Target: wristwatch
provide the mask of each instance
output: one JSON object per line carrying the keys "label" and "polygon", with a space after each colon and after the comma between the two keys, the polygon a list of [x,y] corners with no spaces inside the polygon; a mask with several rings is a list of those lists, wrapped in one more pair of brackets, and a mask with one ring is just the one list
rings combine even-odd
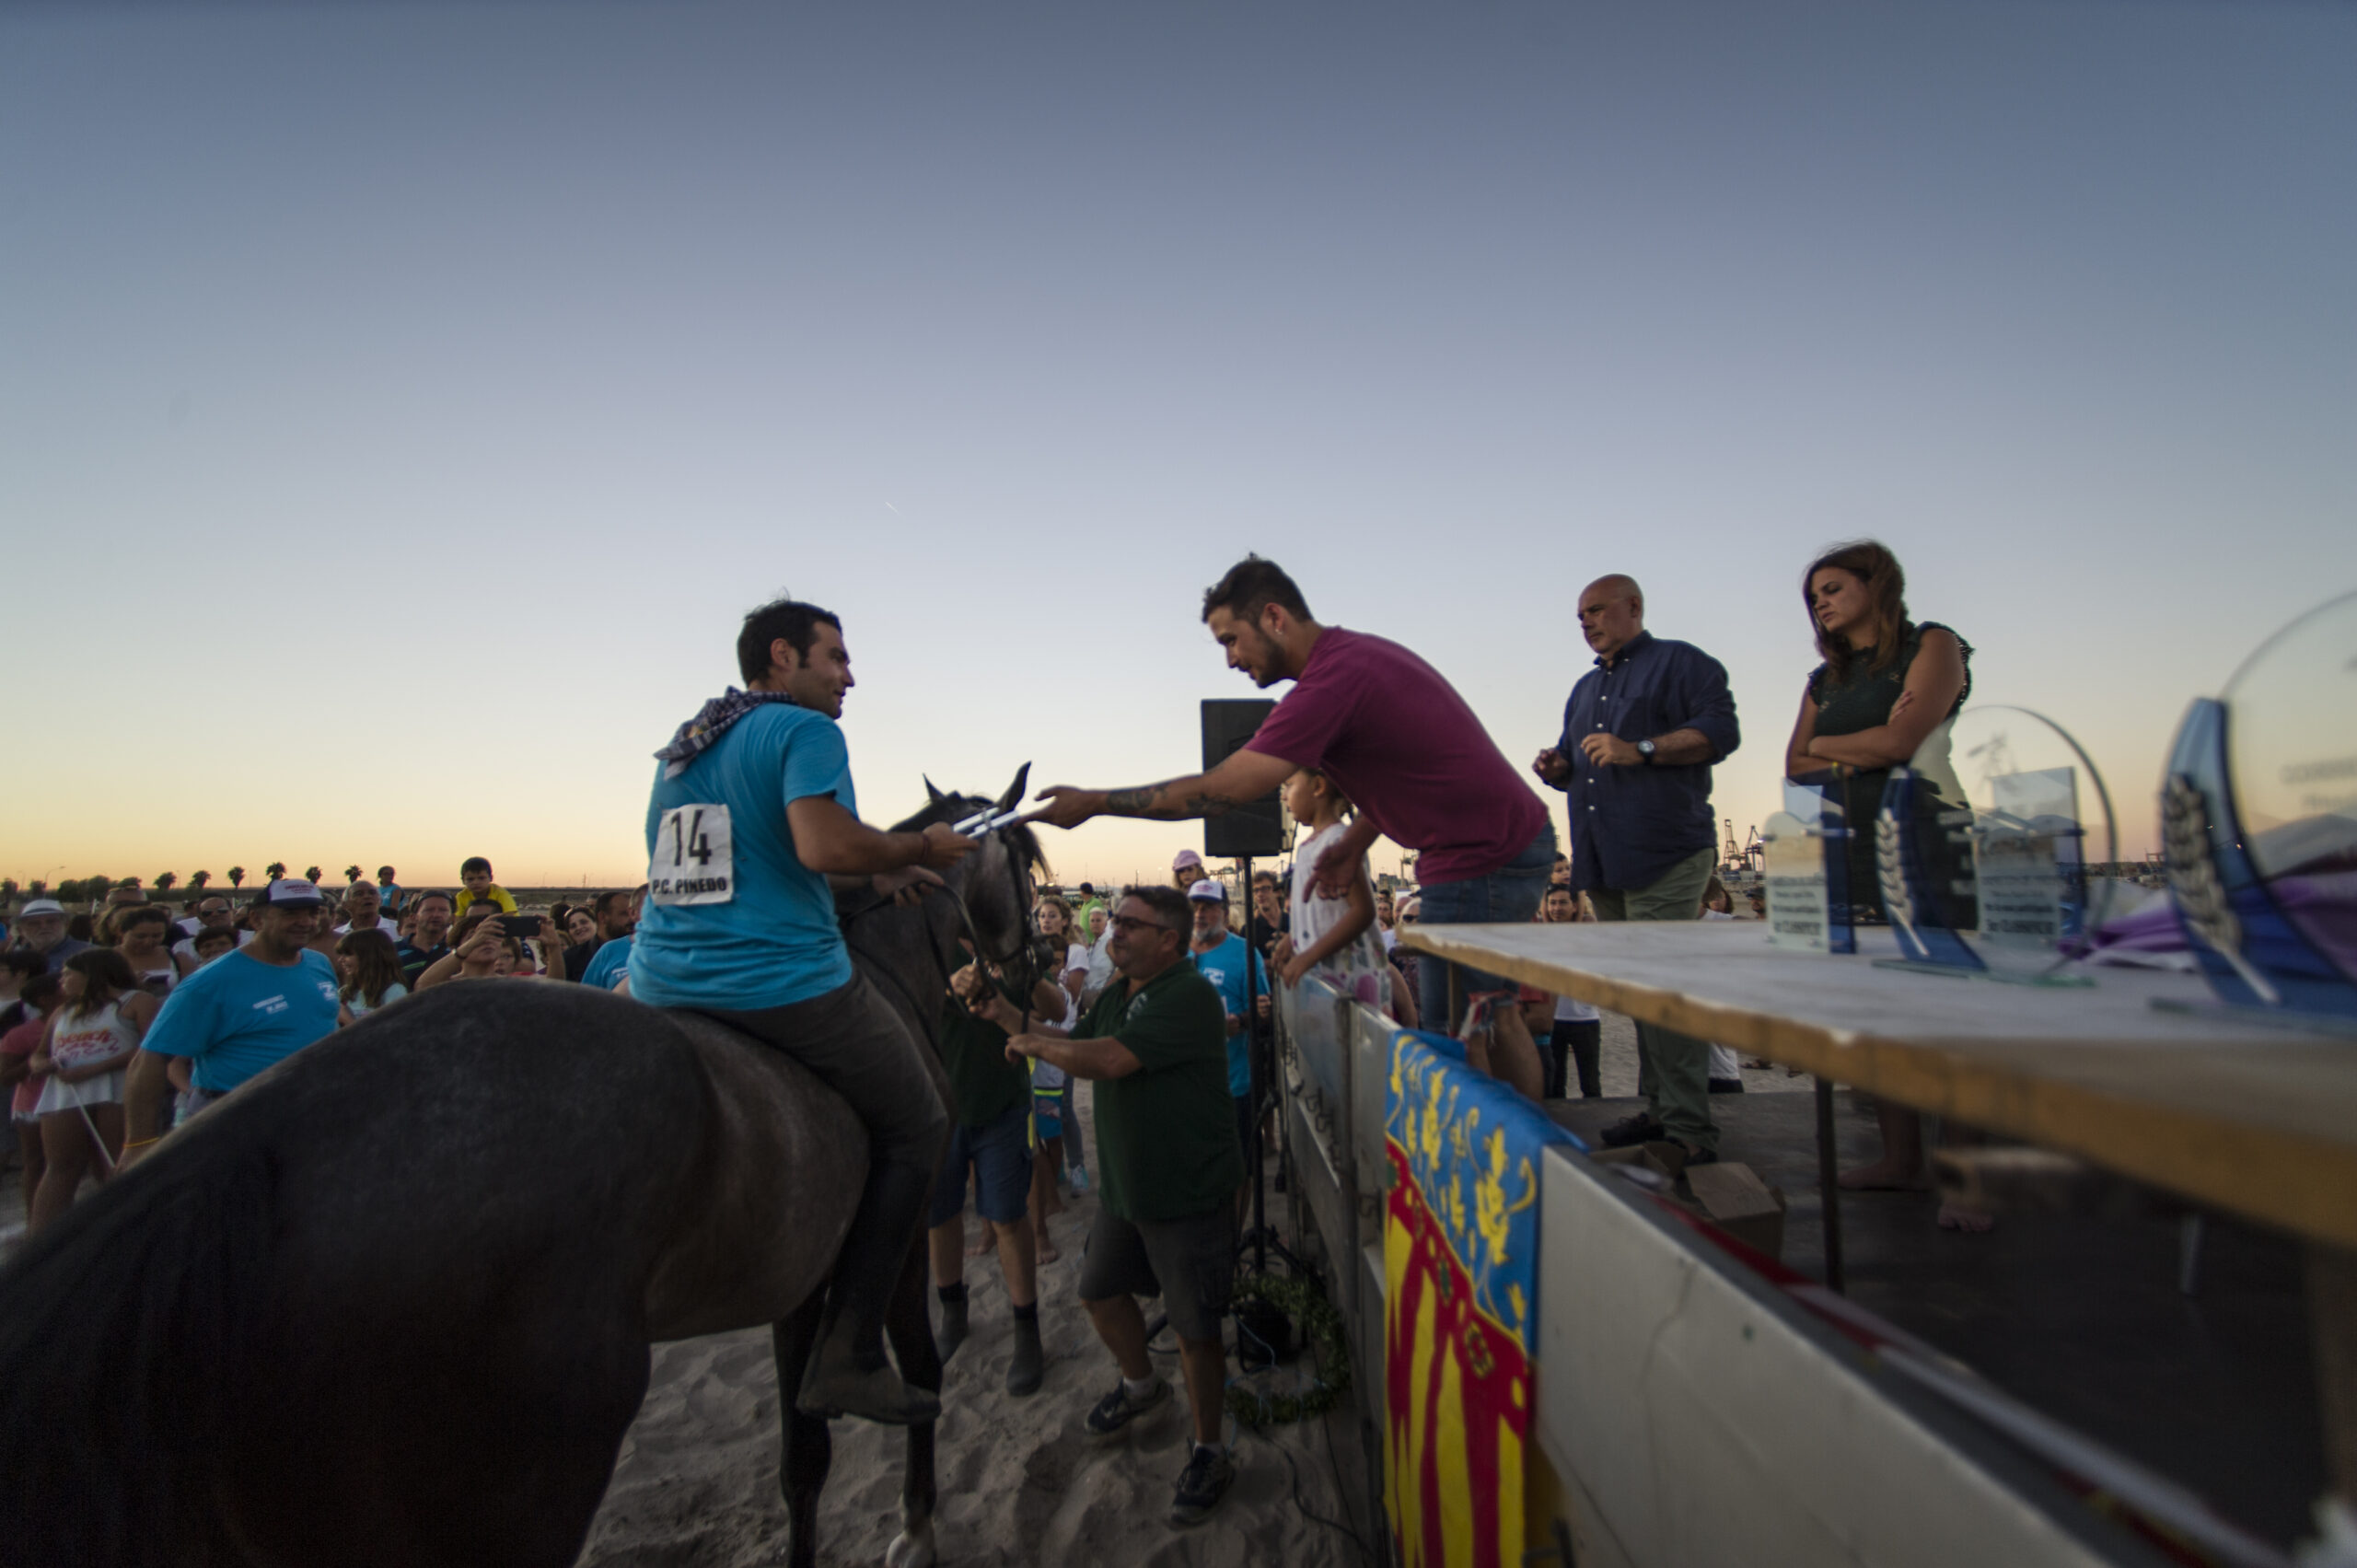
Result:
{"label": "wristwatch", "polygon": [[1655,760],[1656,747],[1653,739],[1648,738],[1638,741],[1635,748],[1641,759],[1642,765],[1652,765]]}

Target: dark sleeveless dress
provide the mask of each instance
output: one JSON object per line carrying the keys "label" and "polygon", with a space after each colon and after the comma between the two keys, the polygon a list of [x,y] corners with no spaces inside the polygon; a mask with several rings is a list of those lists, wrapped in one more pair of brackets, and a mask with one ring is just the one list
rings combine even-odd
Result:
{"label": "dark sleeveless dress", "polygon": [[[1818,706],[1815,732],[1820,738],[1851,735],[1885,725],[1904,689],[1926,630],[1943,630],[1957,636],[1965,665],[1965,682],[1946,716],[1953,719],[1970,694],[1972,645],[1940,622],[1922,622],[1903,626],[1900,656],[1881,670],[1872,670],[1872,649],[1852,655],[1845,679],[1836,682],[1829,665],[1821,664],[1812,673],[1806,689]],[[1883,908],[1876,872],[1873,825],[1879,811],[1889,769],[1853,770],[1843,782],[1843,804],[1851,834],[1847,844],[1851,902],[1856,914],[1880,920]],[[1949,772],[1944,765],[1934,771],[1943,776]]]}

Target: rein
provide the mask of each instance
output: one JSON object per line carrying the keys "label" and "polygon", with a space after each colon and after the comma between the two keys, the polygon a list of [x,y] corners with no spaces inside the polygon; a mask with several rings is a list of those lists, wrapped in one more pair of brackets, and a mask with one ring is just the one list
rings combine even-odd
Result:
{"label": "rein", "polygon": [[[1010,1003],[1021,1008],[1027,1028],[1031,1015],[1028,997],[1036,981],[1036,958],[1028,938],[1018,936],[1015,951],[1004,955],[989,954],[962,891],[946,884],[920,883],[915,886],[922,896],[946,892],[977,962],[1012,971],[1020,960],[1026,978],[1021,983],[1022,996],[1007,996]],[[936,1030],[937,1007],[926,1007],[904,981],[888,964],[876,966],[911,1005],[929,1040]],[[935,932],[935,923],[928,916],[925,921],[926,947],[938,975],[943,994],[948,994],[953,970],[947,951]],[[898,896],[883,896],[839,916],[839,926],[849,947],[854,923],[879,910],[900,907]],[[986,838],[996,835],[999,824],[993,822],[977,836]]]}

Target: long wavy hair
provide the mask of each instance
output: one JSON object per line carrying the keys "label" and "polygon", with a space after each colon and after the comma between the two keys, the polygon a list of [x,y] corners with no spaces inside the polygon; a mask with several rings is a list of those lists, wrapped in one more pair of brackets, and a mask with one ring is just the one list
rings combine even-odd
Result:
{"label": "long wavy hair", "polygon": [[66,958],[64,968],[83,975],[85,983],[82,994],[67,1004],[66,1013],[75,1020],[90,1017],[138,986],[127,960],[114,948],[93,947]]}
{"label": "long wavy hair", "polygon": [[[1817,650],[1837,686],[1848,680],[1852,662],[1862,653],[1872,652],[1869,670],[1879,671],[1890,668],[1901,655],[1900,629],[1908,622],[1904,573],[1893,552],[1877,540],[1861,540],[1836,546],[1820,554],[1805,571],[1801,585]],[[1862,646],[1854,645],[1847,635],[1827,633],[1816,617],[1811,589],[1817,574],[1828,569],[1844,570],[1861,580],[1873,605],[1872,641]]]}
{"label": "long wavy hair", "polygon": [[402,970],[394,943],[379,930],[350,931],[337,942],[336,951],[355,959],[355,971],[352,981],[340,989],[345,1001],[359,1000],[371,1009],[382,1005],[384,994],[392,986],[402,982]]}

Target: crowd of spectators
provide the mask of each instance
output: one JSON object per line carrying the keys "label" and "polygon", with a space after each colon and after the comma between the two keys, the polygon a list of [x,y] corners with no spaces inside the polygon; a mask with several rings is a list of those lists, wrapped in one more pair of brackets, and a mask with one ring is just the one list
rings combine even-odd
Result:
{"label": "crowd of spectators", "polygon": [[643,890],[612,889],[578,907],[557,901],[545,915],[524,915],[478,856],[461,867],[459,891],[402,889],[390,865],[337,890],[283,877],[243,895],[200,887],[173,905],[134,886],[113,889],[95,910],[71,912],[57,899],[35,896],[15,911],[0,938],[0,1086],[10,1093],[9,1137],[0,1153],[20,1161],[29,1227],[44,1225],[64,1211],[86,1181],[104,1182],[167,1132],[274,1063],[407,994],[461,979],[619,981]]}

